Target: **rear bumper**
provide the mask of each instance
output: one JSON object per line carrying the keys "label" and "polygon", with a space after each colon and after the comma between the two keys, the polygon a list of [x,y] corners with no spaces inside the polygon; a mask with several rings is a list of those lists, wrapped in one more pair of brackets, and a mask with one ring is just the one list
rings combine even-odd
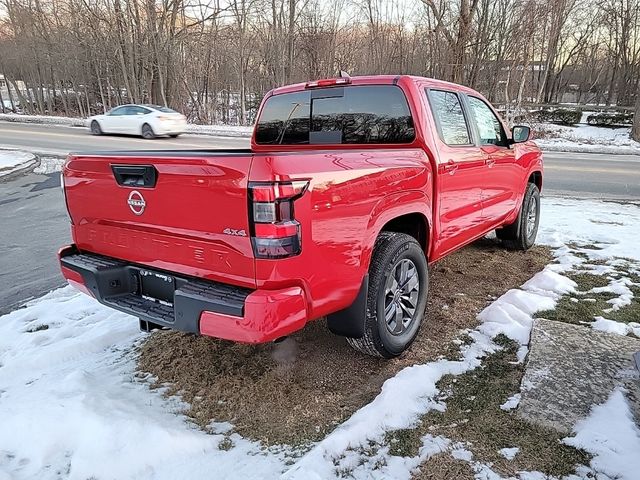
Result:
{"label": "rear bumper", "polygon": [[[142,321],[177,330],[205,335],[238,342],[259,343],[271,341],[290,334],[304,327],[307,321],[307,304],[304,292],[299,286],[278,290],[254,290],[211,281],[195,279],[142,267],[116,259],[88,253],[82,253],[73,245],[60,249],[59,256],[62,273],[70,284],[95,298],[101,303],[118,310],[139,317]],[[146,278],[155,277],[154,282],[167,285],[159,287],[165,297],[162,301],[152,298],[145,286]]]}
{"label": "rear bumper", "polygon": [[154,128],[154,133],[158,135],[162,135],[181,134],[186,131],[186,125],[170,123],[164,124],[161,123]]}

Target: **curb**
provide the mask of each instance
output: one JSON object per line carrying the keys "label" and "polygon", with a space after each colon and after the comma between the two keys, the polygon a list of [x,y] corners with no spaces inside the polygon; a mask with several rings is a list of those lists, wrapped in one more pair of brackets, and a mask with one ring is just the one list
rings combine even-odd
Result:
{"label": "curb", "polygon": [[[0,182],[4,182],[15,178],[23,175],[30,172],[34,169],[38,167],[41,163],[40,158],[36,153],[25,150],[20,151],[30,153],[33,155],[33,158],[15,167],[9,167],[6,169],[12,168],[12,170],[4,174],[0,168]],[[6,149],[0,149],[0,152],[8,150]]]}

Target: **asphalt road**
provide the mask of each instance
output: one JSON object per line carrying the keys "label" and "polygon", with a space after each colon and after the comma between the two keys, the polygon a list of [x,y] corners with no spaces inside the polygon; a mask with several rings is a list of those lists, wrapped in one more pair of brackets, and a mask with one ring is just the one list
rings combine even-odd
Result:
{"label": "asphalt road", "polygon": [[56,262],[56,253],[58,248],[70,240],[69,223],[60,186],[59,173],[48,175],[31,174],[0,183],[0,314],[9,312],[26,301],[39,296],[63,284]]}
{"label": "asphalt road", "polygon": [[163,137],[151,140],[127,136],[92,136],[86,128],[4,122],[0,122],[0,146],[7,146],[27,149],[33,151],[52,154],[65,155],[71,151],[145,149],[181,149],[204,148],[241,148],[248,147],[249,143],[248,138],[229,137],[214,137],[210,136],[185,134],[175,139]]}
{"label": "asphalt road", "polygon": [[[68,220],[59,186],[59,174],[43,175],[31,173],[10,179],[0,180],[0,314],[8,312],[27,301],[63,284],[55,258],[57,248],[70,240]],[[544,194],[632,201],[640,202],[640,156],[603,155],[547,152],[545,156]],[[248,139],[242,138],[184,135],[177,139],[160,139],[153,141],[127,137],[93,137],[82,128],[0,123],[0,146],[10,145],[41,152],[64,154],[70,151],[87,150],[213,148],[240,148],[248,146]]]}

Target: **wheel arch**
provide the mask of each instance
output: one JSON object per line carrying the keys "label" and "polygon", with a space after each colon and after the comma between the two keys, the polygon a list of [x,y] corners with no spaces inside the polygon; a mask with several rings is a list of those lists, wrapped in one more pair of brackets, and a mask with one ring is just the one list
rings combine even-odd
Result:
{"label": "wheel arch", "polygon": [[417,240],[428,259],[430,252],[432,217],[431,198],[424,191],[407,191],[385,196],[373,209],[369,220],[361,258],[361,266],[367,272],[376,240],[382,231],[389,231],[408,234]]}

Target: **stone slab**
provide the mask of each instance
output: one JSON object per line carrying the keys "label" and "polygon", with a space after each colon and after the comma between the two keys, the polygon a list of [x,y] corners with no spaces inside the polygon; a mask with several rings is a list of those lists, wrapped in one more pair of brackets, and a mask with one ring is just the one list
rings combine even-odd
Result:
{"label": "stone slab", "polygon": [[640,426],[640,375],[635,364],[634,354],[640,351],[640,339],[595,331],[587,326],[576,325],[542,319],[536,319],[532,331],[528,361],[521,386],[522,394],[517,413],[522,417],[534,423],[554,428],[569,435],[577,421],[588,416],[592,406],[604,403],[615,388],[623,387],[636,421]]}

